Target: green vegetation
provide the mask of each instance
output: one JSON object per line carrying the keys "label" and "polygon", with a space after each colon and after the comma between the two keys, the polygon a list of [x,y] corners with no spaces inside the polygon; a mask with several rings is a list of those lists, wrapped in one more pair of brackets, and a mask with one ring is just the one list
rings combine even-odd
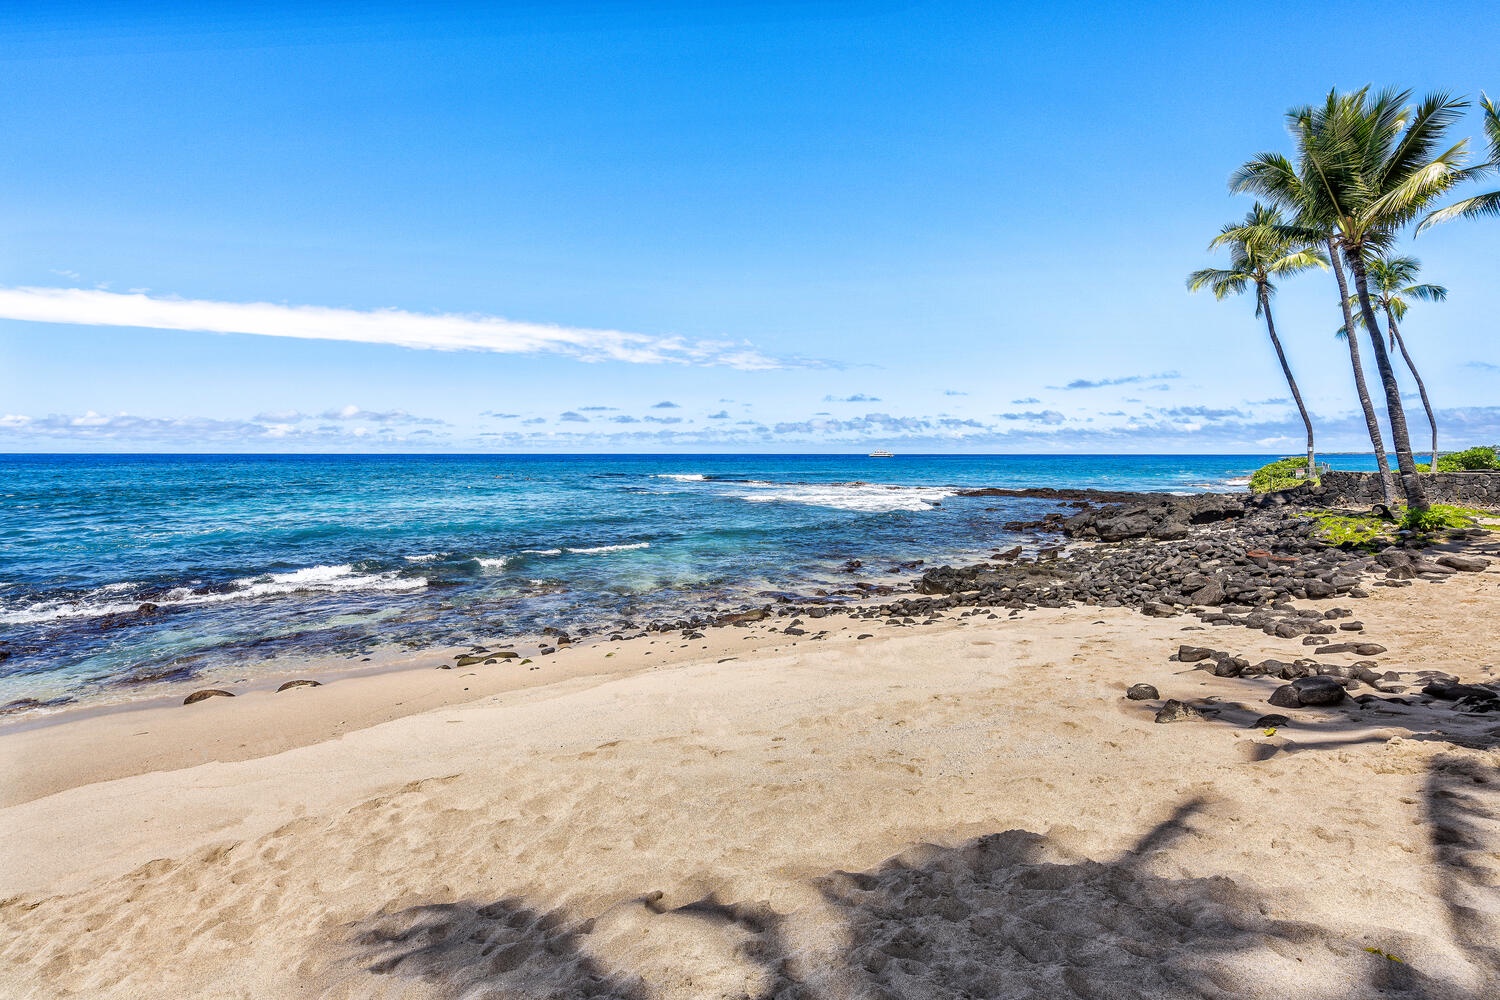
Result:
{"label": "green vegetation", "polygon": [[1500,530],[1500,513],[1435,503],[1425,509],[1397,508],[1392,518],[1373,514],[1353,514],[1334,511],[1311,511],[1302,515],[1317,521],[1320,528],[1319,537],[1328,544],[1374,552],[1382,546],[1399,540],[1398,530],[1422,536],[1446,530],[1482,527],[1492,530]]}
{"label": "green vegetation", "polygon": [[1313,512],[1306,515],[1319,522],[1321,539],[1331,545],[1374,551],[1380,547],[1377,543],[1394,541],[1393,523],[1373,515],[1349,515],[1330,512]]}
{"label": "green vegetation", "polygon": [[1476,519],[1472,512],[1464,508],[1441,504],[1434,504],[1424,509],[1407,508],[1402,514],[1399,523],[1402,528],[1413,531],[1426,532],[1448,529],[1458,529],[1476,526]]}
{"label": "green vegetation", "polygon": [[1474,471],[1500,470],[1500,446],[1478,446],[1454,453],[1439,455],[1437,462],[1437,472]]}
{"label": "green vegetation", "polygon": [[1249,487],[1253,493],[1259,494],[1295,488],[1308,483],[1308,479],[1296,475],[1295,470],[1306,470],[1309,462],[1305,456],[1281,459],[1268,464],[1255,471],[1250,478]]}

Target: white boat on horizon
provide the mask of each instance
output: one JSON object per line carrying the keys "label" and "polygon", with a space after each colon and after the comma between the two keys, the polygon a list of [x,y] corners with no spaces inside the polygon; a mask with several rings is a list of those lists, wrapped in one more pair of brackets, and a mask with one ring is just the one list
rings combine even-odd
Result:
{"label": "white boat on horizon", "polygon": [[875,458],[890,458],[894,457],[893,453],[889,451],[881,449],[878,449],[870,453],[868,457]]}

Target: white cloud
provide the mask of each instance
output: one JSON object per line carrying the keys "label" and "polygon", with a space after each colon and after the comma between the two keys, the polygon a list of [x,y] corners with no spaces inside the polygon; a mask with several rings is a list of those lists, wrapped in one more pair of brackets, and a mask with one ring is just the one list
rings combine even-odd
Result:
{"label": "white cloud", "polygon": [[801,364],[770,358],[742,344],[722,341],[691,341],[678,337],[655,337],[628,332],[513,321],[496,316],[453,314],[420,314],[390,308],[365,311],[314,306],[182,299],[74,288],[0,287],[0,318],[45,323],[226,333],[377,344],[417,349],[503,353],[558,353],[584,360],[724,366],[744,370],[772,370]]}

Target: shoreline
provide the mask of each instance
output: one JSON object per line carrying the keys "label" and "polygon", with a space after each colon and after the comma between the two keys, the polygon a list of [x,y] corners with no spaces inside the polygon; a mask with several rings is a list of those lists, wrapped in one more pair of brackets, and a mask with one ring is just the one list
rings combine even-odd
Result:
{"label": "shoreline", "polygon": [[[9,854],[0,866],[0,980],[18,996],[220,995],[455,996],[469,988],[524,995],[662,996],[829,995],[1057,994],[1067,968],[1110,995],[1219,995],[1226,975],[1244,996],[1325,997],[1361,990],[1478,1000],[1492,971],[1500,908],[1488,892],[1500,831],[1500,714],[1462,707],[1443,679],[1500,691],[1489,635],[1471,624],[1500,616],[1500,563],[1399,581],[1373,559],[1341,593],[1208,606],[1164,604],[1183,578],[1157,568],[1154,598],[1056,600],[1050,594],[1113,583],[1110,567],[1206,545],[1217,551],[1275,527],[1287,545],[1302,545],[1296,521],[1253,510],[1171,538],[1175,515],[1148,522],[1135,542],[1076,541],[1068,556],[924,572],[917,592],[849,608],[781,604],[760,620],[580,643],[545,657],[438,671],[432,660],[301,689],[72,717],[48,726],[0,728],[8,784],[0,815]],[[1335,705],[1282,708],[1266,702],[1287,678],[1249,666],[1313,662],[1348,690]],[[1314,578],[1253,559],[1220,570],[1231,586],[1241,572],[1289,589]],[[1128,509],[1075,515],[1074,539],[1129,517]],[[1495,535],[1449,542],[1453,555],[1494,559]],[[1381,652],[1317,653],[1349,636]],[[1398,676],[1361,681],[1360,661]],[[1154,686],[1156,698],[1126,698],[1134,684]],[[1072,941],[1111,957],[1099,967]],[[1134,929],[1100,919],[1129,911]]]}

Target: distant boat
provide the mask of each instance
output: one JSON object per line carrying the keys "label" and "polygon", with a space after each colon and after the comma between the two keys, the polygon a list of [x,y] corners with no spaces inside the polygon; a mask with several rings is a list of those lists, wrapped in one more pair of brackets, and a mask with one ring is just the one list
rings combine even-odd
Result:
{"label": "distant boat", "polygon": [[894,457],[892,452],[878,449],[870,453],[868,457],[875,458],[890,458]]}

